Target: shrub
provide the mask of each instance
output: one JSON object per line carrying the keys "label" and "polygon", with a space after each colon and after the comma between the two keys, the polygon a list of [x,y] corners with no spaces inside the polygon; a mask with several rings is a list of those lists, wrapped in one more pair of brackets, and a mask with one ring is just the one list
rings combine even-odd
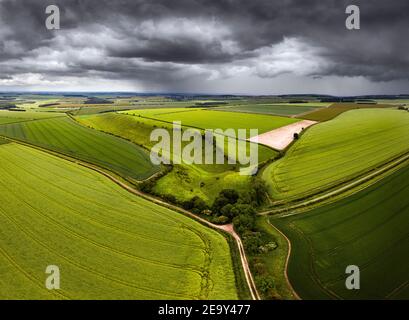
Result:
{"label": "shrub", "polygon": [[278,247],[276,243],[274,242],[270,242],[266,244],[261,246],[258,249],[260,254],[261,253],[267,253],[274,250]]}
{"label": "shrub", "polygon": [[255,220],[254,216],[253,216],[242,214],[243,215],[236,216],[233,220],[234,227],[236,231],[240,234],[244,234],[245,231],[249,230],[253,230],[255,226]]}
{"label": "shrub", "polygon": [[187,210],[191,210],[193,212],[197,214],[202,212],[208,209],[208,207],[205,201],[198,196],[194,196],[194,197],[187,201],[185,201],[182,203],[182,207]]}
{"label": "shrub", "polygon": [[229,218],[225,216],[222,215],[214,219],[214,222],[220,224],[225,224],[229,222]]}
{"label": "shrub", "polygon": [[264,263],[260,262],[257,262],[253,264],[254,271],[256,275],[262,275],[260,276],[266,275],[267,271],[267,269]]}
{"label": "shrub", "polygon": [[205,210],[204,211],[203,209],[202,214],[209,216],[210,216],[212,215],[212,211],[208,209]]}
{"label": "shrub", "polygon": [[170,203],[176,204],[177,202],[177,200],[175,196],[171,194],[166,194],[162,195],[162,198],[166,201]]}

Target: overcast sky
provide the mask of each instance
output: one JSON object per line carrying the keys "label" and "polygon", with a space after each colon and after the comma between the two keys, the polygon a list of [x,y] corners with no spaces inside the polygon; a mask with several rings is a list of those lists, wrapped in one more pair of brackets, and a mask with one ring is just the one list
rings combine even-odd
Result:
{"label": "overcast sky", "polygon": [[[341,95],[409,93],[409,0],[364,0],[360,1],[322,0],[128,0],[0,0],[0,90],[97,91],[118,91],[253,94],[313,93]],[[345,26],[345,8],[350,4],[359,5],[361,12],[361,30],[348,31]],[[51,4],[57,4],[61,11],[61,29],[49,31],[45,26],[45,8]]]}

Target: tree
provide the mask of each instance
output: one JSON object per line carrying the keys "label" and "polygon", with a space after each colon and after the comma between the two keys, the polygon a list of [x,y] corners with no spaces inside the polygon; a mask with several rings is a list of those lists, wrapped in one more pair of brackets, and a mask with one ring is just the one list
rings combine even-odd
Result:
{"label": "tree", "polygon": [[233,224],[235,229],[239,234],[243,234],[245,231],[254,229],[255,225],[255,220],[254,216],[242,214],[238,216],[233,219]]}
{"label": "tree", "polygon": [[229,203],[233,204],[236,203],[239,198],[239,194],[236,190],[232,189],[225,189],[220,192],[220,195],[225,197],[225,198],[229,200]]}
{"label": "tree", "polygon": [[268,295],[269,295],[270,298],[274,298],[274,296],[273,292],[275,287],[275,283],[273,278],[270,276],[265,276],[261,277],[258,277],[256,281],[257,282],[257,286],[263,294]]}
{"label": "tree", "polygon": [[218,214],[220,214],[222,208],[228,204],[235,204],[239,198],[239,194],[236,190],[230,189],[223,189],[219,194],[215,200],[212,207],[212,211]]}
{"label": "tree", "polygon": [[258,206],[262,205],[265,201],[267,197],[267,194],[268,190],[266,185],[264,181],[257,177],[255,177],[252,182],[252,197]]}
{"label": "tree", "polygon": [[182,207],[187,210],[191,210],[192,212],[197,214],[202,212],[208,209],[208,207],[205,201],[198,196],[195,196],[190,199],[190,200],[182,202]]}

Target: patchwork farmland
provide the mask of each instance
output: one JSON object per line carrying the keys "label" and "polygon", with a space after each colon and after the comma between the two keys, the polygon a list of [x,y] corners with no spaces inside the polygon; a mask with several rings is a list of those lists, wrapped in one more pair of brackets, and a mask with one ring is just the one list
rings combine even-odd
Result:
{"label": "patchwork farmland", "polygon": [[[408,273],[397,263],[408,249],[407,237],[408,219],[407,203],[409,114],[403,100],[376,100],[364,103],[329,103],[314,97],[213,97],[123,96],[110,95],[79,97],[33,95],[16,96],[13,111],[0,110],[0,271],[0,299],[375,299],[408,299]],[[259,135],[244,143],[248,155],[250,145],[258,144],[258,170],[251,175],[240,175],[240,165],[228,162],[227,146],[237,144],[236,139],[225,143],[225,164],[198,164],[174,163],[173,154],[164,154],[171,164],[153,165],[149,153],[157,142],[150,139],[153,129],[165,129],[172,141],[174,120],[182,123],[181,133],[195,127],[203,135],[206,129],[258,129]],[[345,290],[345,264],[359,265],[365,287],[358,292]],[[63,273],[61,290],[49,291],[44,286],[44,267],[51,264],[59,265]],[[393,270],[378,283],[378,276],[384,269]],[[202,158],[210,151],[202,148]],[[183,141],[181,147],[187,146],[190,141]]]}

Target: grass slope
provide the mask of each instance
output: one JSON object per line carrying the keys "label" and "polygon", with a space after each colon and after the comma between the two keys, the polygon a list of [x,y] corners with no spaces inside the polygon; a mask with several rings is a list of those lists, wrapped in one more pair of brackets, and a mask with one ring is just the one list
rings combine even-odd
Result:
{"label": "grass slope", "polygon": [[[233,165],[223,164],[225,165],[176,165],[171,172],[157,182],[154,191],[160,194],[171,194],[181,201],[188,200],[194,196],[197,195],[210,204],[222,189],[234,187],[240,190],[246,190],[249,186],[250,180],[248,176],[242,176],[236,171]],[[158,128],[170,128],[169,124],[153,120],[135,116],[131,116],[121,113],[107,113],[107,114],[88,116],[83,116],[76,118],[84,125],[125,138],[137,144],[150,148],[157,142],[150,142],[150,135],[153,129]],[[259,146],[259,161],[263,161],[275,157],[278,153],[266,147]],[[157,110],[152,110],[152,112],[157,112]]]}
{"label": "grass slope", "polygon": [[[182,215],[130,194],[106,178],[92,171],[72,163],[30,148],[12,143],[0,146],[0,235],[0,299],[61,299],[65,298],[80,299],[237,299],[237,294],[228,243],[222,235]],[[61,272],[61,291],[48,291],[44,285],[46,276],[45,271],[47,265],[58,265]]]}
{"label": "grass slope", "polygon": [[[399,171],[370,187],[350,197],[337,202],[306,213],[279,219],[271,219],[290,239],[292,243],[292,253],[289,266],[289,277],[296,291],[305,299],[324,299],[333,298],[356,299],[409,299],[409,275],[407,267],[409,263],[409,187],[409,166]],[[361,290],[346,290],[345,285],[346,275],[345,270],[348,265],[356,265],[360,268],[361,280]]]}
{"label": "grass slope", "polygon": [[8,137],[17,139],[86,161],[98,165],[115,172],[123,176],[138,180],[146,178],[159,170],[159,167],[153,165],[150,160],[148,152],[139,147],[134,145],[129,142],[82,126],[77,123],[68,117],[58,117],[58,118],[30,121],[5,125],[0,125],[0,134]]}
{"label": "grass slope", "polygon": [[315,193],[345,181],[365,172],[402,153],[409,150],[409,112],[386,109],[363,109],[350,111],[341,115],[334,120],[316,125],[307,130],[300,140],[294,144],[283,158],[267,167],[262,174],[268,185],[271,196],[275,199],[289,199]]}

